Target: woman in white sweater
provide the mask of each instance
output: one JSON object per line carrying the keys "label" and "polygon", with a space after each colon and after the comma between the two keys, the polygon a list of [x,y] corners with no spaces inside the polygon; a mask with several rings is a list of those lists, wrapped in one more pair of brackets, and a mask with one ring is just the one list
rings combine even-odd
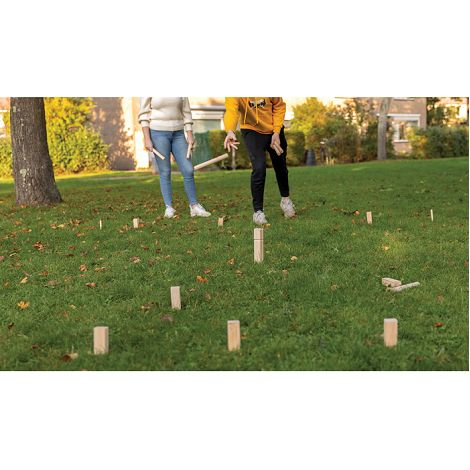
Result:
{"label": "woman in white sweater", "polygon": [[188,146],[192,148],[194,144],[194,138],[192,130],[192,117],[188,97],[163,98],[145,97],[140,100],[139,121],[143,130],[145,147],[150,153],[155,149],[164,159],[157,156],[156,160],[160,175],[160,186],[166,208],[164,218],[175,218],[175,210],[172,205],[171,168],[170,153],[172,153],[183,176],[185,190],[189,201],[191,217],[199,216],[206,217],[211,216],[197,200],[193,166],[191,161],[188,157]]}

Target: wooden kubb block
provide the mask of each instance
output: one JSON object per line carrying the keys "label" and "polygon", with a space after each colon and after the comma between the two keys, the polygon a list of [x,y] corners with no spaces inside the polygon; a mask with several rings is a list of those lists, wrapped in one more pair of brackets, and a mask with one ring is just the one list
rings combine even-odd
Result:
{"label": "wooden kubb block", "polygon": [[224,224],[224,219],[225,218],[221,217],[219,218],[218,219],[218,227],[222,227]]}
{"label": "wooden kubb block", "polygon": [[241,344],[240,335],[240,324],[239,320],[232,320],[227,322],[227,331],[228,349],[229,351],[238,350],[240,349],[240,342]]}
{"label": "wooden kubb block", "polygon": [[372,212],[368,211],[369,212],[366,212],[367,223],[370,224],[372,224]]}
{"label": "wooden kubb block", "polygon": [[99,326],[94,328],[93,332],[94,334],[94,354],[96,355],[103,354],[107,354],[109,351],[109,327]]}
{"label": "wooden kubb block", "polygon": [[255,228],[254,231],[254,261],[257,262],[262,262],[264,259],[264,232],[263,228]]}
{"label": "wooden kubb block", "polygon": [[172,309],[181,310],[181,303],[180,286],[172,286],[170,290],[171,296],[171,303]]}
{"label": "wooden kubb block", "polygon": [[133,227],[134,229],[138,229],[139,228],[140,220],[139,218],[134,218],[133,221]]}
{"label": "wooden kubb block", "polygon": [[398,323],[397,319],[393,318],[385,318],[384,321],[384,343],[386,347],[393,347],[397,345],[398,337]]}

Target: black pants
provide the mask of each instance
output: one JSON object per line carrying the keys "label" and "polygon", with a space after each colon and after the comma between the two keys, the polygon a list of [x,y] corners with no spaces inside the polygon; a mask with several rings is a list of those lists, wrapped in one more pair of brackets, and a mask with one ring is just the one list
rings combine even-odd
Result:
{"label": "black pants", "polygon": [[264,194],[266,175],[266,151],[269,153],[275,173],[280,193],[282,197],[289,197],[288,171],[286,163],[287,144],[284,132],[284,128],[282,128],[280,134],[280,140],[281,146],[284,152],[279,156],[270,146],[272,137],[272,134],[262,134],[252,130],[246,129],[241,130],[243,138],[247,148],[252,165],[251,188],[254,211],[263,210]]}

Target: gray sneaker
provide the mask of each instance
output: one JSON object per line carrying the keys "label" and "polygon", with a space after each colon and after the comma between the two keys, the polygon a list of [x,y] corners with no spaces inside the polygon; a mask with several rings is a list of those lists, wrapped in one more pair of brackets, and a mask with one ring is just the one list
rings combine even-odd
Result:
{"label": "gray sneaker", "polygon": [[268,223],[265,216],[264,212],[260,210],[259,210],[253,214],[253,222],[258,225],[263,225]]}
{"label": "gray sneaker", "polygon": [[282,210],[284,213],[285,218],[291,218],[295,216],[296,214],[294,205],[290,198],[286,201],[285,202],[282,198],[281,201],[280,206]]}

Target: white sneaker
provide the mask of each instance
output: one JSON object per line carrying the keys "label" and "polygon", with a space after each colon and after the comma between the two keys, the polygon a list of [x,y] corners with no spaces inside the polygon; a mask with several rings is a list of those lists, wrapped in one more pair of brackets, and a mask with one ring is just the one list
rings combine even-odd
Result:
{"label": "white sneaker", "polygon": [[266,218],[264,212],[260,210],[259,210],[253,214],[253,222],[258,225],[263,225],[268,223]]}
{"label": "white sneaker", "polygon": [[174,218],[176,212],[174,208],[170,206],[166,206],[164,217],[165,218]]}
{"label": "white sneaker", "polygon": [[195,206],[190,206],[190,216],[193,217],[208,217],[212,214],[210,212],[206,211],[202,205],[198,203],[199,204],[193,205]]}
{"label": "white sneaker", "polygon": [[281,200],[280,206],[284,214],[285,218],[291,218],[295,216],[296,214],[294,205],[290,198],[286,200],[282,199]]}

